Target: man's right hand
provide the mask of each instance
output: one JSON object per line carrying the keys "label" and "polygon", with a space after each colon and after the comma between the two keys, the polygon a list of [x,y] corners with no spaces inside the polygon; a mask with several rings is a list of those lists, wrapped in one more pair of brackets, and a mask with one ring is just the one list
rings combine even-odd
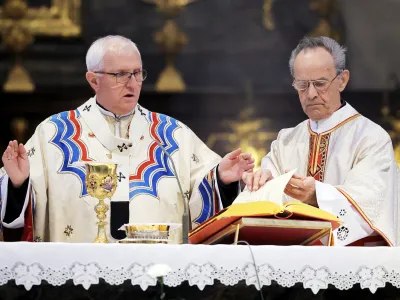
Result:
{"label": "man's right hand", "polygon": [[16,140],[8,142],[9,144],[4,152],[2,157],[2,161],[4,165],[5,170],[11,181],[14,187],[18,188],[22,185],[29,176],[30,169],[30,165],[26,150],[22,144],[18,144]]}
{"label": "man's right hand", "polygon": [[260,169],[255,172],[255,173],[251,172],[247,172],[243,173],[242,179],[245,183],[246,184],[249,191],[256,191],[267,182],[273,179],[273,177],[271,171],[267,170]]}

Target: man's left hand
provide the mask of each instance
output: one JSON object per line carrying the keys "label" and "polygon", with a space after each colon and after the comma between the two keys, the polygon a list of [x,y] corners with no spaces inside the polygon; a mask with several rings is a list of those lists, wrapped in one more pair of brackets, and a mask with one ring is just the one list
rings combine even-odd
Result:
{"label": "man's left hand", "polygon": [[306,177],[295,175],[293,175],[286,186],[284,190],[285,194],[293,198],[301,201],[306,204],[318,207],[316,192],[315,181],[314,177],[308,176],[310,177]]}
{"label": "man's left hand", "polygon": [[254,160],[250,153],[242,153],[242,150],[239,148],[225,155],[219,164],[218,168],[218,172],[220,180],[225,184],[229,184],[233,182],[239,181],[241,179],[244,172],[251,171],[254,167]]}

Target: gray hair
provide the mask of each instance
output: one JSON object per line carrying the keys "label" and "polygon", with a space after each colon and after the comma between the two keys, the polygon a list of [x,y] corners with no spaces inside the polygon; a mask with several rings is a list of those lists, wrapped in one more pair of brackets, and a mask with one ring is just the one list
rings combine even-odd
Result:
{"label": "gray hair", "polygon": [[294,76],[294,63],[297,56],[301,51],[309,49],[324,48],[332,55],[337,75],[338,75],[345,70],[346,56],[345,54],[347,49],[334,40],[328,37],[323,36],[321,37],[304,37],[299,43],[296,48],[292,51],[289,63],[290,72],[293,78]]}
{"label": "gray hair", "polygon": [[137,51],[141,55],[136,44],[129,39],[122,36],[116,35],[110,35],[98,39],[94,41],[88,50],[86,56],[86,62],[87,70],[91,72],[98,71],[102,69],[104,65],[104,56],[111,53],[114,54],[119,55],[123,53],[128,53],[133,51]]}

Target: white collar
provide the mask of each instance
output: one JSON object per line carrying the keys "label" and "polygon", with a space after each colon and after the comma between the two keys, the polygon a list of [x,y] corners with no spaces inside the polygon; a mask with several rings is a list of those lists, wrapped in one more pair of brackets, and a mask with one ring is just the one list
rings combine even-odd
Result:
{"label": "white collar", "polygon": [[334,112],[331,116],[326,119],[325,119],[318,121],[309,120],[310,127],[312,131],[318,134],[332,129],[347,119],[348,119],[353,116],[358,114],[358,112],[348,103],[345,104],[345,105],[338,110]]}
{"label": "white collar", "polygon": [[96,105],[101,113],[104,115],[106,115],[115,118],[117,120],[119,120],[125,117],[131,116],[135,111],[135,109],[134,109],[130,112],[128,114],[120,115],[115,114],[105,109],[99,105],[97,101],[96,96],[95,97]]}

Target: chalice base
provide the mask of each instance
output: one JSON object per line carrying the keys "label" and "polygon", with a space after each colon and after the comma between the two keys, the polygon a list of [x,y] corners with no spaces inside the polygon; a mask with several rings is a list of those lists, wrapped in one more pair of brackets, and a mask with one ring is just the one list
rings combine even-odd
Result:
{"label": "chalice base", "polygon": [[96,238],[94,242],[95,243],[108,243],[108,242],[107,238]]}
{"label": "chalice base", "polygon": [[107,243],[109,242],[106,235],[105,227],[104,226],[108,223],[104,222],[99,222],[97,223],[98,227],[98,232],[96,237],[94,241],[94,243]]}

